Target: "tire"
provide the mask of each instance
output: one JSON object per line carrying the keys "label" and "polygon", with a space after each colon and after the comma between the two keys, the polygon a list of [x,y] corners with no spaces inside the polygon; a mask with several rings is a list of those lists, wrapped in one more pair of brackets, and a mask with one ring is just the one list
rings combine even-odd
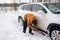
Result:
{"label": "tire", "polygon": [[24,22],[22,17],[20,15],[18,18],[18,24],[19,22],[21,26],[23,26],[23,22]]}
{"label": "tire", "polygon": [[52,28],[51,29],[49,34],[51,39],[52,40],[60,40],[60,28],[56,27]]}

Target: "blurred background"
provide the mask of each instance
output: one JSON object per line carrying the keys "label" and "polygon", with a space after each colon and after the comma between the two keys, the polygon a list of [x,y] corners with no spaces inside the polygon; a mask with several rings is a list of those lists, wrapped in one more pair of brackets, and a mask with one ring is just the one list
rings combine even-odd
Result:
{"label": "blurred background", "polygon": [[59,7],[60,5],[60,0],[0,0],[0,10],[7,12],[8,11],[13,11],[11,10],[17,11],[20,5],[27,3],[32,3],[43,2],[47,2],[58,3]]}
{"label": "blurred background", "polygon": [[0,0],[0,3],[17,3],[28,2],[28,3],[31,2],[29,3],[36,2],[60,2],[60,0]]}

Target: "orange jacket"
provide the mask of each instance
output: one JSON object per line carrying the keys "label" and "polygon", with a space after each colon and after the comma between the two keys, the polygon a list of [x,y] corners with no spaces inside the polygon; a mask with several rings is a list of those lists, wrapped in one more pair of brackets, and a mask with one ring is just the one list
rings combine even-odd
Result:
{"label": "orange jacket", "polygon": [[38,32],[39,31],[37,25],[36,25],[34,29],[31,25],[30,25],[32,20],[37,18],[36,17],[36,16],[30,13],[28,13],[24,15],[24,21],[27,22],[28,27],[29,27],[34,30]]}

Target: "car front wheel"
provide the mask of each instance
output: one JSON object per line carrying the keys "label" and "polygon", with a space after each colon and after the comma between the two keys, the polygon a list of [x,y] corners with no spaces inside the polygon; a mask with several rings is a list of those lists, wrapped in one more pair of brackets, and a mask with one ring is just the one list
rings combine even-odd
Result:
{"label": "car front wheel", "polygon": [[51,40],[60,40],[60,29],[58,28],[53,28],[52,30],[51,28],[50,34]]}

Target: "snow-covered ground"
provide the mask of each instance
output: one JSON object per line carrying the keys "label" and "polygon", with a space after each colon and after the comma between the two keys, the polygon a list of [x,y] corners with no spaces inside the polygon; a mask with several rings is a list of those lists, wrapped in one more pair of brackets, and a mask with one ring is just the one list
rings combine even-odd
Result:
{"label": "snow-covered ground", "polygon": [[20,25],[17,21],[18,15],[18,13],[13,11],[3,12],[2,10],[0,13],[0,40],[50,40],[50,38],[46,36],[41,35],[43,34],[37,33],[33,31],[34,35],[32,35],[28,33],[28,28],[26,33],[24,33],[22,31],[23,27],[21,26]]}

